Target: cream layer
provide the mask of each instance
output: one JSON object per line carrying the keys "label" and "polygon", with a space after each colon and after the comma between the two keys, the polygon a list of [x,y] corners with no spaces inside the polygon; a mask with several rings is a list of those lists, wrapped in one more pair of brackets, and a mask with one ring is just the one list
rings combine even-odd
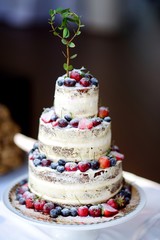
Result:
{"label": "cream layer", "polygon": [[43,167],[35,167],[32,161],[29,161],[29,187],[33,193],[47,200],[52,201],[58,204],[67,205],[95,204],[101,203],[105,201],[113,196],[119,191],[122,186],[123,179],[122,172],[122,165],[120,161],[117,162],[116,166],[105,169],[95,170],[97,171],[91,169],[84,173],[80,172],[79,170],[75,172],[66,172],[60,173],[55,170],[49,168]]}
{"label": "cream layer", "polygon": [[[58,116],[62,118],[63,116],[67,114],[71,114],[72,118],[81,118],[97,116],[98,109],[99,89],[98,87],[93,86],[89,87],[85,87],[85,88],[81,86],[73,87],[58,86],[58,84],[56,83],[54,99],[54,105],[55,111]],[[63,77],[59,77],[58,79],[62,78],[63,80]]]}
{"label": "cream layer", "polygon": [[91,129],[86,129],[82,130],[77,128],[68,127],[64,128],[57,127],[53,127],[51,123],[44,123],[41,119],[40,121],[38,139],[40,144],[39,148],[40,152],[42,152],[55,161],[60,160],[58,159],[63,158],[68,161],[75,161],[86,160],[97,159],[101,156],[105,154],[111,145],[111,124],[104,121],[98,126]]}

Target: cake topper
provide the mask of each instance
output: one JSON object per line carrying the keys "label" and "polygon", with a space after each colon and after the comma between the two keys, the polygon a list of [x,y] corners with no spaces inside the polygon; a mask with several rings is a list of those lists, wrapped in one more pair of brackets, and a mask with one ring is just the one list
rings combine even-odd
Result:
{"label": "cake topper", "polygon": [[[82,24],[80,18],[77,14],[71,11],[70,8],[65,9],[59,8],[55,10],[50,9],[52,10],[49,11],[50,16],[49,23],[50,24],[52,29],[51,32],[52,32],[54,36],[56,36],[60,38],[63,45],[64,44],[66,47],[66,52],[61,51],[66,59],[66,61],[63,65],[63,67],[66,72],[67,77],[69,77],[69,70],[70,72],[73,68],[74,67],[70,64],[70,60],[76,58],[78,54],[70,55],[70,49],[75,47],[75,43],[72,41],[76,38],[75,37],[81,34],[81,28],[85,26],[83,25]],[[60,20],[59,18],[60,16]],[[58,20],[58,24],[57,22]]]}

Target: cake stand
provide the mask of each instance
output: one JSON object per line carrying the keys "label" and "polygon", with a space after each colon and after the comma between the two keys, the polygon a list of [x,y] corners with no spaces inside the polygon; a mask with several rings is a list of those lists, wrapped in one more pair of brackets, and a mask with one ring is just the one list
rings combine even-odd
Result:
{"label": "cake stand", "polygon": [[3,195],[2,201],[6,209],[9,213],[14,215],[14,217],[21,218],[21,220],[28,222],[30,224],[32,224],[51,237],[51,239],[58,240],[93,240],[99,240],[100,238],[101,230],[106,228],[107,232],[104,239],[107,240],[124,239],[124,236],[119,232],[113,231],[112,228],[113,227],[119,224],[122,224],[128,221],[137,215],[142,210],[145,205],[146,200],[145,195],[143,191],[140,187],[136,185],[131,183],[131,185],[135,187],[139,193],[140,197],[140,201],[137,207],[132,211],[126,215],[117,219],[108,222],[92,224],[78,225],[72,225],[52,223],[38,220],[29,217],[21,213],[15,208],[11,205],[9,198],[9,194],[12,188],[18,183],[22,180],[27,178],[27,175],[25,175],[20,178],[18,178],[11,183],[5,191]]}

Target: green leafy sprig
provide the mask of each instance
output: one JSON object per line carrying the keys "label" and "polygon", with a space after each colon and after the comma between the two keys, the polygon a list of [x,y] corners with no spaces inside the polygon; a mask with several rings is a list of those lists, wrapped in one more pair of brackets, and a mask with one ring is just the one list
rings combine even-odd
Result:
{"label": "green leafy sprig", "polygon": [[[49,24],[51,25],[53,35],[58,37],[61,39],[62,45],[63,43],[66,47],[66,52],[62,52],[65,58],[66,58],[66,62],[63,65],[63,67],[66,72],[67,77],[69,77],[69,70],[70,72],[73,68],[74,67],[70,64],[70,60],[71,60],[77,57],[77,54],[71,55],[70,57],[70,49],[75,47],[75,43],[72,41],[76,38],[75,37],[81,34],[81,28],[85,26],[81,24],[81,21],[79,16],[73,12],[71,12],[70,8],[65,9],[59,8],[55,10],[50,10],[49,14],[50,14]],[[60,22],[58,26],[56,26],[57,22],[55,21],[59,18],[57,17],[60,16]]]}

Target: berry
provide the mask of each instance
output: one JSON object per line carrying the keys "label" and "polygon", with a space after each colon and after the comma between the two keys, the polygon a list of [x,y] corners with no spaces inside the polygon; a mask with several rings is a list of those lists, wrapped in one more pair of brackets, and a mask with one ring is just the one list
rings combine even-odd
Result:
{"label": "berry", "polygon": [[75,119],[77,118],[73,119],[70,121],[70,125],[75,128],[78,128],[79,120],[80,119]]}
{"label": "berry", "polygon": [[27,189],[29,189],[27,185],[22,185],[24,186],[19,187],[16,189],[16,193],[22,194],[27,191],[29,190]]}
{"label": "berry", "polygon": [[58,126],[62,128],[67,127],[68,123],[65,119],[59,119],[58,124]]}
{"label": "berry", "polygon": [[33,146],[33,150],[40,148],[39,147],[39,143],[37,142],[35,142]]}
{"label": "berry", "polygon": [[33,162],[36,167],[40,165],[41,164],[41,160],[36,158],[36,160],[35,158]]}
{"label": "berry", "polygon": [[111,122],[111,118],[108,116],[104,118],[104,121],[110,123]]}
{"label": "berry", "polygon": [[99,84],[97,79],[93,77],[91,79],[91,84],[97,87],[98,87],[98,83]]}
{"label": "berry", "polygon": [[64,172],[65,168],[64,166],[58,165],[57,167],[57,171],[61,173]]}
{"label": "berry", "polygon": [[67,208],[63,208],[61,211],[62,216],[67,217],[70,215],[70,210]]}
{"label": "berry", "polygon": [[111,157],[110,160],[110,164],[111,166],[115,166],[117,162],[117,160],[113,157]]}
{"label": "berry", "polygon": [[92,160],[90,163],[91,169],[95,170],[99,169],[100,164],[99,163],[97,160]]}
{"label": "berry", "polygon": [[73,118],[69,115],[66,115],[64,116],[65,120],[67,120],[69,123],[72,119]]}
{"label": "berry", "polygon": [[82,77],[80,73],[77,71],[74,70],[70,72],[70,78],[75,79],[78,83]]}
{"label": "berry", "polygon": [[60,86],[64,85],[64,79],[60,78],[62,79],[58,79],[57,82],[58,86]]}
{"label": "berry", "polygon": [[65,78],[64,83],[65,86],[70,87],[74,87],[76,83],[76,80],[69,78]]}
{"label": "berry", "polygon": [[110,160],[107,156],[103,156],[98,159],[100,166],[100,168],[105,169],[105,168],[109,168],[110,166]]}
{"label": "berry", "polygon": [[51,111],[43,112],[41,118],[44,123],[48,123],[52,122],[52,118],[54,114],[54,112],[52,109]]}
{"label": "berry", "polygon": [[61,166],[65,166],[66,162],[65,160],[61,159],[58,160],[58,165]]}
{"label": "berry", "polygon": [[78,163],[78,169],[82,172],[86,172],[90,167],[90,163],[85,161],[82,161]]}
{"label": "berry", "polygon": [[71,207],[70,210],[70,215],[74,217],[78,215],[77,208],[75,207]]}
{"label": "berry", "polygon": [[23,193],[23,197],[26,199],[31,198],[29,199],[34,199],[35,195],[36,194],[29,192],[31,191],[27,191]]}
{"label": "berry", "polygon": [[89,215],[93,217],[97,217],[101,216],[101,208],[98,204],[97,206],[91,206],[89,209]]}
{"label": "berry", "polygon": [[85,118],[83,119],[82,119],[79,121],[78,128],[83,130],[86,129],[92,129],[93,127],[93,122],[92,121]]}
{"label": "berry", "polygon": [[67,162],[65,165],[65,170],[68,171],[75,171],[79,168],[78,167],[77,163],[71,162]]}
{"label": "berry", "polygon": [[51,117],[51,121],[56,121],[58,118],[58,116],[56,115],[52,115]]}
{"label": "berry", "polygon": [[87,78],[88,78],[90,79],[94,76],[88,72],[89,73],[85,73],[84,77]]}
{"label": "berry", "polygon": [[27,186],[25,184],[27,183],[27,179],[24,179],[20,181],[19,184],[20,185],[22,186],[23,185]]}
{"label": "berry", "polygon": [[120,152],[120,150],[118,146],[117,145],[113,145],[111,148],[112,151]]}
{"label": "berry", "polygon": [[124,155],[116,151],[111,151],[110,154],[115,157],[117,161],[120,160],[124,160]]}
{"label": "berry", "polygon": [[77,211],[79,216],[84,217],[88,216],[89,212],[88,207],[86,206],[81,206],[79,207],[78,207]]}
{"label": "berry", "polygon": [[109,217],[113,216],[118,213],[118,210],[114,208],[107,204],[102,204],[102,213],[105,217]]}
{"label": "berry", "polygon": [[53,218],[57,218],[59,214],[58,213],[57,209],[51,209],[50,214],[51,217]]}
{"label": "berry", "polygon": [[52,170],[53,169],[57,169],[58,163],[56,162],[52,162],[51,165]]}
{"label": "berry", "polygon": [[22,199],[22,194],[18,194],[20,193],[16,194],[16,200],[20,201],[19,200],[21,197]]}
{"label": "berry", "polygon": [[102,119],[100,118],[94,118],[92,119],[93,127],[95,127],[101,124],[102,123]]}
{"label": "berry", "polygon": [[79,82],[83,87],[87,87],[91,85],[91,82],[89,78],[84,77],[82,78],[81,79]]}
{"label": "berry", "polygon": [[19,204],[24,205],[26,203],[25,198],[21,197],[19,200]]}
{"label": "berry", "polygon": [[34,201],[34,209],[37,211],[43,211],[43,208],[46,202],[44,201],[46,200],[40,200],[38,199]]}
{"label": "berry", "polygon": [[58,215],[62,215],[61,214],[62,207],[58,206],[55,208],[57,211]]}
{"label": "berry", "polygon": [[116,199],[109,199],[107,202],[107,204],[116,209],[118,209],[118,205],[116,201],[114,200]]}
{"label": "berry", "polygon": [[34,208],[34,202],[32,198],[27,198],[26,201],[26,207],[29,208]]}
{"label": "berry", "polygon": [[47,167],[51,165],[51,160],[47,159],[42,159],[41,164],[42,166]]}
{"label": "berry", "polygon": [[54,208],[54,204],[52,202],[48,202],[44,204],[43,209],[43,213],[45,214],[49,214],[52,208],[53,209]]}
{"label": "berry", "polygon": [[106,107],[100,107],[98,111],[98,115],[100,118],[104,118],[108,116],[109,114],[109,109]]}
{"label": "berry", "polygon": [[130,190],[126,189],[122,189],[119,193],[118,195],[123,196],[126,198],[126,197],[131,198],[131,194]]}

